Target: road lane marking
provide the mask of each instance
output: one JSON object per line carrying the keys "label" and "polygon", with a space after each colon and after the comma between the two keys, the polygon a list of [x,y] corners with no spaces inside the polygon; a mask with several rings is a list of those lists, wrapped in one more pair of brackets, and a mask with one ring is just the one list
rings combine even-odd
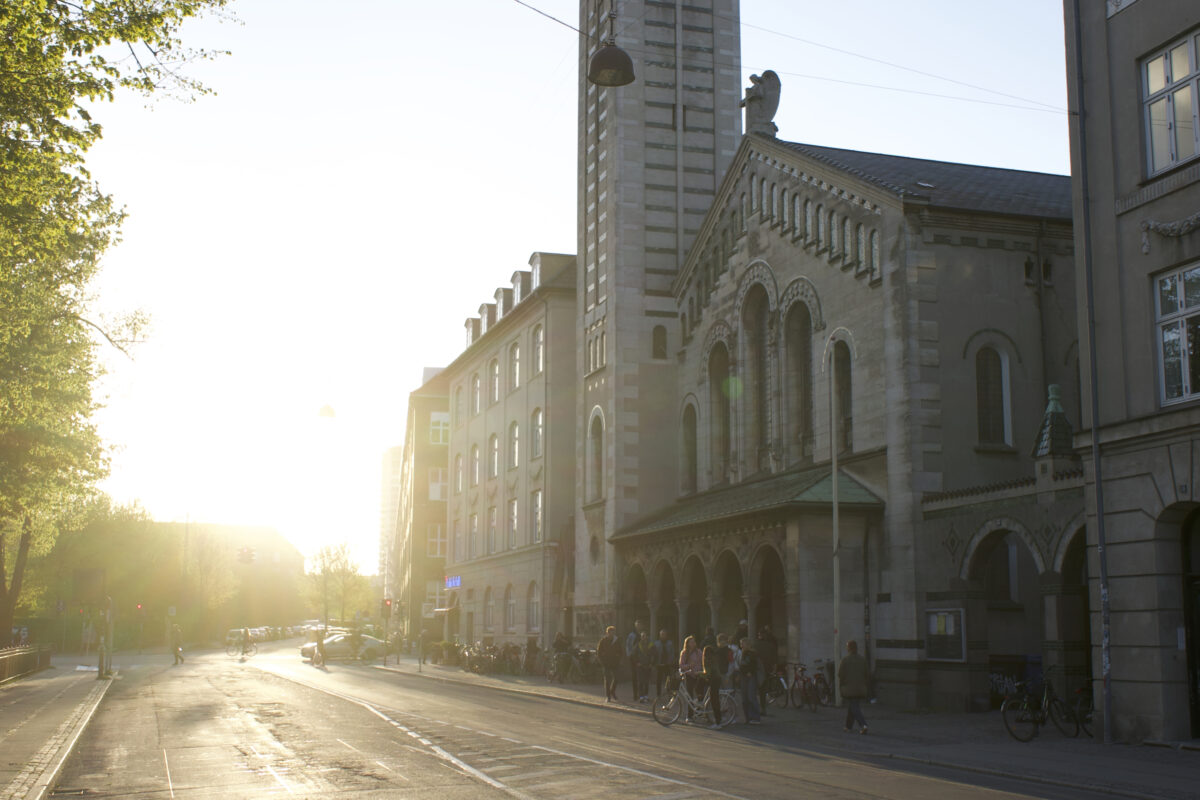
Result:
{"label": "road lane marking", "polygon": [[335,739],[346,747],[357,753],[361,753],[362,751],[339,738]]}
{"label": "road lane marking", "polygon": [[532,745],[532,747],[551,753],[623,771],[658,780],[699,791],[724,797],[734,800],[749,800],[748,798],[728,793],[712,788],[700,786],[661,775],[585,756],[570,753],[538,745]]}
{"label": "road lane marking", "polygon": [[170,797],[173,799],[175,797],[173,787],[166,751],[164,747],[163,752],[163,756],[164,764]]}
{"label": "road lane marking", "polygon": [[265,767],[283,788],[290,794],[294,794],[292,789],[272,767],[268,763]]}

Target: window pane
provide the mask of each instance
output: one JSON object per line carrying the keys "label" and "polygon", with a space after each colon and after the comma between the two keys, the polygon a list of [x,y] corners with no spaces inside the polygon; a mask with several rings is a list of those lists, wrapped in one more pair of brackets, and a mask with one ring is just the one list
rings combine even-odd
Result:
{"label": "window pane", "polygon": [[1162,328],[1162,350],[1165,399],[1169,401],[1183,396],[1180,333],[1180,323],[1173,323]]}
{"label": "window pane", "polygon": [[1200,267],[1194,267],[1183,274],[1185,300],[1183,305],[1187,308],[1193,308],[1200,304]]}
{"label": "window pane", "polygon": [[1171,81],[1175,82],[1183,79],[1189,75],[1191,71],[1189,67],[1188,46],[1186,41],[1170,51],[1171,73]]}
{"label": "window pane", "polygon": [[1174,136],[1176,147],[1176,160],[1191,158],[1195,153],[1195,132],[1193,118],[1193,91],[1192,86],[1188,85],[1177,91],[1173,95],[1174,116],[1175,128]]}
{"label": "window pane", "polygon": [[1190,317],[1186,320],[1187,332],[1188,376],[1189,380],[1188,388],[1194,391],[1191,387],[1200,387],[1200,353],[1196,353],[1200,346],[1200,315]]}
{"label": "window pane", "polygon": [[1164,88],[1166,84],[1165,68],[1166,60],[1165,56],[1153,59],[1146,64],[1147,82],[1147,90],[1148,94],[1153,94]]}
{"label": "window pane", "polygon": [[1169,145],[1169,132],[1167,114],[1167,100],[1163,98],[1150,104],[1149,109],[1151,161],[1153,170],[1157,171],[1170,165],[1171,159]]}
{"label": "window pane", "polygon": [[1178,309],[1178,285],[1174,275],[1167,278],[1163,278],[1159,280],[1159,311],[1160,315],[1167,315],[1175,313]]}

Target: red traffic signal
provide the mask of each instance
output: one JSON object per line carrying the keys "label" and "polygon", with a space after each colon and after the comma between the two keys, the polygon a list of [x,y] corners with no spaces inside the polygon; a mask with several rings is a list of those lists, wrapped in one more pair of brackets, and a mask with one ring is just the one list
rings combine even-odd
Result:
{"label": "red traffic signal", "polygon": [[137,603],[136,606],[137,610],[140,611],[142,610],[143,606],[141,603]]}
{"label": "red traffic signal", "polygon": [[392,598],[386,598],[381,601],[381,616],[385,617],[385,618],[390,616],[392,607]]}

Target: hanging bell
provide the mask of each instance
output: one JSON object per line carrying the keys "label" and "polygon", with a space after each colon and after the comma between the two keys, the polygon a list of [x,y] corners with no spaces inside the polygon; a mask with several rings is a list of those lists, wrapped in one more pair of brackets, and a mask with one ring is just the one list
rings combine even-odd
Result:
{"label": "hanging bell", "polygon": [[635,78],[632,60],[627,53],[616,45],[615,39],[609,38],[595,53],[590,61],[587,76],[589,81],[599,86],[610,87],[624,86],[633,82]]}

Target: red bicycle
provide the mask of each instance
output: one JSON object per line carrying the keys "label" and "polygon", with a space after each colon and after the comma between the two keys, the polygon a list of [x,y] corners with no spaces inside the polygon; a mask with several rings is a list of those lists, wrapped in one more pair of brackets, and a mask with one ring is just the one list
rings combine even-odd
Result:
{"label": "red bicycle", "polygon": [[828,705],[832,700],[832,692],[828,682],[822,672],[818,671],[815,676],[810,676],[805,663],[793,662],[793,676],[789,691],[792,705],[798,709],[806,705],[815,713],[818,705]]}

